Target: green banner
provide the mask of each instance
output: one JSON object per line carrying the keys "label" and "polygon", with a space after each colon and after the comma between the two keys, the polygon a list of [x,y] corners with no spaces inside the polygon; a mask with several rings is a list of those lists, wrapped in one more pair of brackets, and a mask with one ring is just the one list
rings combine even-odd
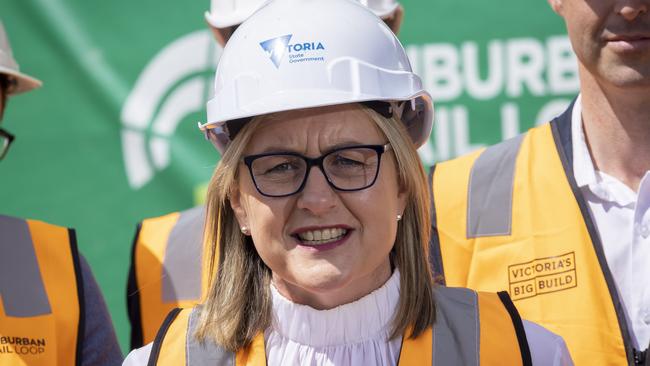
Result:
{"label": "green banner", "polygon": [[[0,6],[0,19],[4,22],[21,70],[44,81],[43,89],[10,98],[2,125],[18,136],[8,156],[0,164],[0,213],[36,219],[77,228],[79,244],[104,291],[123,349],[127,350],[129,326],[126,315],[125,285],[131,244],[138,220],[191,207],[202,200],[206,184],[220,156],[197,130],[197,122],[205,120],[205,103],[211,94],[213,73],[221,51],[204,24],[203,13],[209,6],[209,1],[186,2],[162,1],[3,0]],[[429,165],[511,137],[561,112],[578,90],[576,63],[561,21],[544,1],[506,0],[500,2],[443,0],[403,1],[405,17],[400,36],[418,73],[435,99],[436,121],[430,142],[419,150],[424,161]]]}

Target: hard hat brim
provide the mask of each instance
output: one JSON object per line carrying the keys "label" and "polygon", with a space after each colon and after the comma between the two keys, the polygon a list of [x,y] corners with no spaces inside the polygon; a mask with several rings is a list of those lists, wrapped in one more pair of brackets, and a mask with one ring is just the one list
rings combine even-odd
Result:
{"label": "hard hat brim", "polygon": [[[424,109],[422,119],[413,126],[407,127],[414,143],[418,147],[424,144],[429,138],[433,121],[434,108],[430,94],[423,90],[412,95],[404,96],[391,96],[385,97],[374,95],[359,95],[351,97],[348,93],[342,92],[338,93],[317,91],[311,93],[307,91],[298,91],[278,93],[259,99],[255,102],[243,107],[247,113],[240,113],[230,116],[224,116],[222,120],[208,121],[198,126],[203,130],[223,125],[228,121],[294,110],[314,108],[372,101],[383,101],[387,102],[400,101],[407,101],[420,99]],[[208,116],[215,114],[216,104],[212,100],[208,102]]]}
{"label": "hard hat brim", "polygon": [[17,84],[14,88],[10,89],[8,95],[14,95],[22,93],[38,88],[42,86],[42,82],[39,80],[23,73],[4,67],[0,66],[0,73],[8,75],[12,77],[16,80]]}

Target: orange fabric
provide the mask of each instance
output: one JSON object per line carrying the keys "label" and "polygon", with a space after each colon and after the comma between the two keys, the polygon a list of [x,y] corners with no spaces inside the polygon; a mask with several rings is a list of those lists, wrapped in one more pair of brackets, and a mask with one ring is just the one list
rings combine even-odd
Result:
{"label": "orange fabric", "polygon": [[160,326],[169,312],[178,307],[182,306],[178,303],[162,303],[162,284],[163,262],[168,238],[179,217],[179,213],[173,213],[161,217],[144,220],[139,233],[135,251],[136,277],[140,299],[143,344],[147,344],[153,341]]}
{"label": "orange fabric", "polygon": [[[522,365],[522,357],[518,345],[518,338],[511,318],[507,310],[502,303],[497,294],[493,293],[478,292],[479,315],[480,321],[480,365],[489,366],[509,365],[513,366]],[[517,348],[512,346],[517,344]]]}
{"label": "orange fabric", "polygon": [[157,364],[160,365],[175,365],[173,366],[185,365],[186,361],[186,349],[185,344],[189,319],[192,309],[184,309],[179,312],[165,334],[159,355]]}
{"label": "orange fabric", "polygon": [[20,338],[21,345],[0,341],[0,366],[16,366],[27,365],[32,366],[75,365],[80,310],[77,289],[77,283],[68,229],[33,220],[27,220],[42,279],[52,313],[28,318],[7,317],[0,300],[0,338]]}
{"label": "orange fabric", "polygon": [[399,360],[399,366],[432,365],[432,346],[433,336],[432,327],[428,327],[424,332],[414,339],[408,338],[407,335],[411,333],[411,329],[407,329],[403,337],[402,347]]}
{"label": "orange fabric", "polygon": [[[140,299],[140,309],[143,345],[153,341],[160,326],[169,312],[176,308],[190,308],[199,303],[201,300],[183,300],[167,302],[162,301],[162,288],[163,264],[169,237],[180,216],[179,211],[164,216],[147,219],[142,222],[136,245],[135,258],[136,278]],[[202,298],[206,297],[209,271],[206,270],[208,263],[203,255],[204,260],[201,280],[202,288]],[[217,258],[214,263],[219,263]]]}
{"label": "orange fabric", "polygon": [[524,138],[516,161],[515,170],[511,235],[484,237],[466,239],[468,185],[471,168],[480,152],[437,165],[434,175],[433,191],[445,281],[448,286],[468,287],[476,290],[494,292],[507,290],[523,318],[538,323],[564,338],[576,364],[603,365],[623,365],[627,363],[622,334],[611,297],[585,222],[559,157],[550,124],[531,129]]}
{"label": "orange fabric", "polygon": [[236,357],[236,366],[266,366],[266,362],[265,347],[264,337],[263,333],[259,333],[248,347],[237,352]]}

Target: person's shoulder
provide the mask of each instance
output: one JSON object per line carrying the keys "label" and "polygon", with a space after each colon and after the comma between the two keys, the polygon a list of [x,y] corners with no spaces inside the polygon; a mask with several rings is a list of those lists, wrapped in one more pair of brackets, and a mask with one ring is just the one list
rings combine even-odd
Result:
{"label": "person's shoulder", "polygon": [[142,347],[131,351],[127,356],[123,362],[121,366],[146,366],[148,363],[152,348],[153,344],[154,343],[150,343]]}
{"label": "person's shoulder", "polygon": [[532,359],[534,365],[569,366],[573,364],[569,351],[562,337],[539,325],[533,322],[522,320]]}

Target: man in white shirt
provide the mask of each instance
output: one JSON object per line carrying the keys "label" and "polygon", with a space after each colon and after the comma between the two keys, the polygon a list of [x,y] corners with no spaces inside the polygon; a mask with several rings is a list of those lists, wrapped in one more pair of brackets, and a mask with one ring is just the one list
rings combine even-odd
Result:
{"label": "man in white shirt", "polygon": [[650,160],[650,0],[605,1],[583,0],[548,0],[553,10],[565,20],[569,37],[579,62],[581,94],[567,111],[549,124],[533,129],[524,135],[474,154],[435,166],[432,175],[435,216],[430,256],[432,265],[448,285],[490,290],[508,289],[523,317],[535,321],[564,337],[577,364],[650,364],[647,349],[650,341]]}

